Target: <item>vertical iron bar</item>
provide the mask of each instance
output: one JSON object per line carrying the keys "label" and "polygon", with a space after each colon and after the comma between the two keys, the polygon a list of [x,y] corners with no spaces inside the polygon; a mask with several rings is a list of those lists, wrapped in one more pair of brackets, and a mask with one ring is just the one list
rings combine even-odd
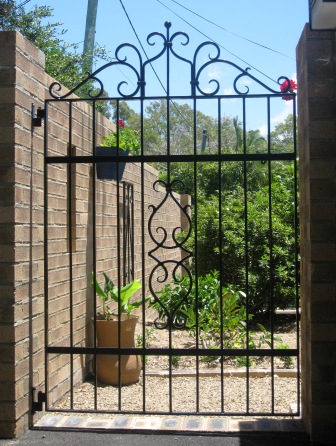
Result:
{"label": "vertical iron bar", "polygon": [[[271,161],[269,157],[268,164],[268,183],[269,203],[268,207],[269,209],[269,232],[270,266],[270,319],[271,341],[271,347],[272,353],[274,350],[274,307],[273,284],[273,270],[274,266],[273,257],[273,231],[272,208],[272,170]],[[270,102],[270,96],[267,97],[267,121],[268,143],[268,155],[272,154],[271,153],[271,141]],[[271,359],[271,369],[272,397],[272,401],[271,408],[272,414],[274,414],[274,394],[275,390],[274,371],[274,357],[272,354]]]}
{"label": "vertical iron bar", "polygon": [[[34,393],[33,376],[33,290],[32,292],[33,284],[32,280],[30,280],[28,286],[28,298],[29,296],[28,309],[29,318],[28,322],[29,328],[29,334],[28,348],[29,354],[29,387]],[[31,126],[30,135],[31,139],[30,148],[30,158],[29,181],[29,240],[33,241],[33,178],[34,156],[34,127],[32,121]],[[33,278],[33,244],[29,243],[29,277]],[[33,409],[34,403],[30,400],[30,410],[28,414],[28,423],[29,427],[33,425]],[[31,106],[31,116],[35,117],[35,107],[33,103]]]}
{"label": "vertical iron bar", "polygon": [[[167,152],[168,158],[170,155],[170,94],[170,50],[168,46],[166,48],[166,93],[167,115]],[[172,412],[173,410],[172,381],[172,328],[172,322],[168,325],[169,331],[169,349],[170,353],[169,358],[169,411]],[[170,176],[170,163],[168,160],[167,167],[167,182],[169,186],[171,179]],[[169,27],[167,27],[167,42],[169,42]]]}
{"label": "vertical iron bar", "polygon": [[121,299],[120,295],[121,281],[121,262],[120,258],[121,252],[120,221],[120,189],[119,172],[120,166],[118,157],[120,144],[119,145],[120,131],[120,127],[119,123],[120,117],[120,102],[121,101],[117,100],[117,105],[116,109],[117,113],[117,159],[116,163],[117,170],[116,191],[117,225],[117,272],[118,294],[118,411],[121,411],[122,405],[121,378],[121,363],[122,359],[121,348]]}
{"label": "vertical iron bar", "polygon": [[[196,158],[194,161],[194,208],[195,216],[194,220],[195,242],[195,258],[194,256],[195,264],[195,295],[196,303],[195,301],[196,324],[196,346],[197,352],[199,349],[199,317],[198,310],[199,312],[198,297],[198,248],[197,250],[198,238],[197,236],[198,232],[198,227],[197,223],[198,219],[197,192],[197,170],[198,168]],[[197,101],[195,96],[193,102],[193,116],[194,124],[193,128],[194,148],[194,155],[197,155],[197,133],[196,129],[197,125]],[[196,412],[199,412],[199,357],[197,354],[196,359]]]}
{"label": "vertical iron bar", "polygon": [[298,189],[297,166],[297,144],[296,111],[296,96],[293,99],[293,140],[294,162],[294,232],[295,254],[295,281],[296,303],[296,347],[298,352],[297,355],[297,409],[298,413],[301,413],[301,399],[300,376],[300,315],[299,310],[300,306],[299,299],[299,258],[298,235],[299,228],[298,213]]}
{"label": "vertical iron bar", "polygon": [[47,349],[49,345],[49,300],[48,292],[49,286],[49,277],[48,273],[49,267],[48,261],[49,257],[48,252],[48,166],[47,162],[48,150],[48,119],[49,103],[45,100],[45,115],[44,138],[44,307],[44,322],[45,332],[44,336],[45,348],[44,354],[45,364],[45,396],[46,394],[45,408],[48,409],[49,387],[49,382],[48,378],[49,370],[49,365]]}
{"label": "vertical iron bar", "polygon": [[[219,161],[218,169],[219,195],[219,235],[218,233],[219,241],[219,254],[220,288],[220,348],[223,349],[224,347],[224,337],[223,314],[223,248],[222,225],[222,163],[223,162]],[[224,399],[224,357],[225,356],[221,355],[221,412],[224,412],[225,408]],[[218,154],[220,154],[222,145],[221,142],[221,99],[218,99]]]}
{"label": "vertical iron bar", "polygon": [[[247,152],[246,135],[246,100],[244,96],[243,101],[243,144],[244,160],[243,164],[244,174],[244,199],[245,217],[244,221],[245,227],[244,226],[245,238],[245,270],[246,292],[246,349],[249,350],[249,338],[250,334],[249,317],[249,279],[248,275],[249,269],[249,250],[248,243],[249,245],[248,230],[248,208],[247,185],[247,165],[246,156]],[[246,413],[249,413],[249,393],[250,387],[249,364],[249,354],[247,354],[246,359]]]}
{"label": "vertical iron bar", "polygon": [[[144,303],[144,301],[146,290],[146,282],[145,247],[145,202],[144,198],[145,194],[145,190],[144,165],[143,159],[144,155],[144,104],[143,99],[141,99],[140,106],[141,116],[141,120],[140,124],[141,128],[141,156],[142,158],[140,166],[141,172],[141,194],[140,198],[141,208],[141,250],[142,266],[141,270],[142,278],[142,298]],[[142,357],[143,375],[143,383],[142,396],[143,412],[146,413],[146,368],[145,353]],[[145,347],[145,338],[146,334],[145,329],[145,324],[146,318],[145,311],[146,309],[143,303],[142,308],[142,339],[143,341],[142,346]],[[133,278],[135,277],[134,266],[134,251],[132,257]],[[134,198],[133,200],[133,228],[134,226]]]}
{"label": "vertical iron bar", "polygon": [[[69,293],[70,315],[70,346],[73,347],[73,266],[72,243],[72,113],[73,109],[72,106],[73,104],[70,100],[69,105],[69,132],[68,155],[70,161],[67,166],[68,176],[68,202],[69,206],[68,211],[68,228],[69,250]],[[70,395],[70,406],[73,411],[73,397],[74,399],[73,389],[74,385],[73,380],[74,367],[73,366],[73,352],[70,355],[70,384],[71,388]]]}
{"label": "vertical iron bar", "polygon": [[[94,284],[94,296],[93,303],[94,325],[93,335],[94,351],[95,351],[93,359],[95,375],[94,380],[94,410],[97,411],[98,400],[97,387],[98,389],[97,370],[97,314],[96,291],[97,270],[96,259],[96,163],[94,160],[92,168],[92,226],[92,238],[93,242],[92,253],[93,268]],[[93,157],[95,153],[96,139],[96,104],[93,99],[92,108],[92,153]]]}

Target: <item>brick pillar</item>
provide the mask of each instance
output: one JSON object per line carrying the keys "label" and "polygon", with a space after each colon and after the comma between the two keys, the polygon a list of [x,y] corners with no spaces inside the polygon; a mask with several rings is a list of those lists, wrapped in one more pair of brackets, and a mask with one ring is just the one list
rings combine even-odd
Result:
{"label": "brick pillar", "polygon": [[336,131],[336,102],[335,98],[336,86],[336,49],[334,32],[313,32],[306,24],[297,48],[299,150],[300,182],[301,261],[302,350],[302,410],[304,423],[313,440],[324,443],[335,441],[336,435],[336,242]]}
{"label": "brick pillar", "polygon": [[43,234],[43,164],[42,160],[43,146],[43,128],[33,134],[31,127],[31,103],[42,107],[46,89],[42,83],[45,77],[44,70],[44,55],[18,33],[14,31],[0,32],[0,438],[10,438],[21,434],[31,424],[30,392],[33,376],[30,372],[34,370],[36,384],[43,381],[43,336],[38,338],[43,326],[43,250],[42,246]]}

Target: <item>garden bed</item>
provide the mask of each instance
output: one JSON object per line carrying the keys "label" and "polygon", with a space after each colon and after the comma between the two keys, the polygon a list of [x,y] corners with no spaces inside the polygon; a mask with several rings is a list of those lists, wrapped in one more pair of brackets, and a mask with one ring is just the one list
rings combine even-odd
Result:
{"label": "garden bed", "polygon": [[[275,327],[274,340],[275,348],[281,347],[293,349],[297,348],[296,329],[296,325],[292,318],[287,318],[286,322]],[[169,334],[168,330],[157,330],[153,325],[146,328],[146,346],[149,348],[169,348]],[[196,348],[196,339],[186,330],[172,330],[172,348]],[[167,356],[148,356],[146,359],[146,371],[156,371],[169,370],[169,361]],[[196,357],[176,356],[174,355],[172,359],[172,366],[174,370],[180,369],[187,370],[196,370]],[[207,369],[220,368],[221,359],[216,357],[214,349],[214,357],[200,356],[198,363],[198,368],[202,370]],[[285,357],[275,357],[273,366],[277,369],[297,369],[296,358]],[[250,368],[265,369],[271,369],[271,361],[269,357],[250,357]],[[225,369],[231,368],[235,369],[240,368],[245,369],[245,365],[242,359],[232,357],[230,358],[224,358],[224,365]],[[138,326],[137,339],[138,346],[142,346],[142,334]],[[262,332],[254,331],[256,338],[262,337]],[[266,349],[271,349],[267,344],[263,344],[261,348]],[[199,348],[204,347],[202,340],[199,340]]]}

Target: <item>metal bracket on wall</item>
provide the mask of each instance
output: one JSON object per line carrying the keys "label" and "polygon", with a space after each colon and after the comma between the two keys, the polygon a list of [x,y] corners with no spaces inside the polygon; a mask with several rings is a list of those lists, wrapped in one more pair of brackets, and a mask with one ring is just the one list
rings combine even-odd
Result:
{"label": "metal bracket on wall", "polygon": [[35,115],[35,107],[36,106],[32,105],[31,118],[32,116],[32,126],[35,127],[41,127],[42,125],[42,119],[45,119],[46,112],[45,114],[45,109],[41,109],[41,107],[38,108],[36,112],[36,118]]}
{"label": "metal bracket on wall", "polygon": [[32,413],[43,411],[43,403],[47,402],[46,401],[46,395],[44,392],[40,391],[37,393],[37,401],[35,400],[36,394],[36,389],[34,386],[32,389]]}

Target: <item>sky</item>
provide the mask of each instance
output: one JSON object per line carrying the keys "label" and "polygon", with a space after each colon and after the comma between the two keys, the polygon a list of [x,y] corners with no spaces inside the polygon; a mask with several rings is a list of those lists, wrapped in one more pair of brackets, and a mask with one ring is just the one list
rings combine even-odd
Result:
{"label": "sky", "polygon": [[[107,48],[113,58],[115,49],[121,44],[128,43],[135,45],[143,54],[136,36],[123,9],[123,5],[143,46],[149,57],[153,57],[162,47],[162,40],[155,38],[150,42],[156,45],[149,45],[146,40],[148,35],[153,32],[167,33],[163,23],[171,21],[171,34],[182,31],[189,35],[189,45],[183,45],[183,38],[174,40],[174,50],[191,61],[197,47],[205,41],[213,40],[220,45],[222,59],[229,60],[243,69],[251,67],[250,73],[268,86],[278,91],[280,87],[275,82],[281,75],[296,80],[296,48],[304,26],[308,21],[308,0],[203,0],[99,0],[96,28],[96,43]],[[62,28],[68,30],[63,39],[70,43],[78,43],[81,49],[84,38],[87,7],[87,0],[31,0],[25,7],[29,9],[36,5],[47,5],[53,7],[54,21],[63,22]],[[208,81],[215,78],[220,84],[220,94],[233,94],[233,80],[240,72],[219,64],[210,68],[202,79],[202,89],[209,92],[215,84]],[[248,111],[248,126],[264,133],[266,128],[265,106],[263,101],[255,101]],[[188,74],[180,64],[172,66],[172,93],[189,95],[190,91]],[[278,123],[283,121],[292,110],[292,103],[278,99],[271,102],[271,123],[273,127]],[[162,87],[151,69],[147,76],[149,88],[147,94],[162,95]],[[109,72],[102,75],[103,85],[112,97],[114,86],[112,79],[117,76]],[[241,85],[243,92],[246,84],[252,93],[268,93],[265,89],[245,78]],[[232,99],[227,109],[227,114],[241,116],[240,102]],[[165,76],[164,65],[161,58],[154,67],[160,79],[164,82]],[[209,46],[199,53],[200,66],[207,61],[207,55],[213,51]],[[134,85],[132,75],[123,71],[120,75],[127,81],[131,90]],[[213,114],[209,101],[203,101],[204,113]],[[133,55],[129,52],[127,56],[129,61],[133,63]],[[273,51],[264,48],[269,46]],[[260,45],[253,44],[252,40]]]}

